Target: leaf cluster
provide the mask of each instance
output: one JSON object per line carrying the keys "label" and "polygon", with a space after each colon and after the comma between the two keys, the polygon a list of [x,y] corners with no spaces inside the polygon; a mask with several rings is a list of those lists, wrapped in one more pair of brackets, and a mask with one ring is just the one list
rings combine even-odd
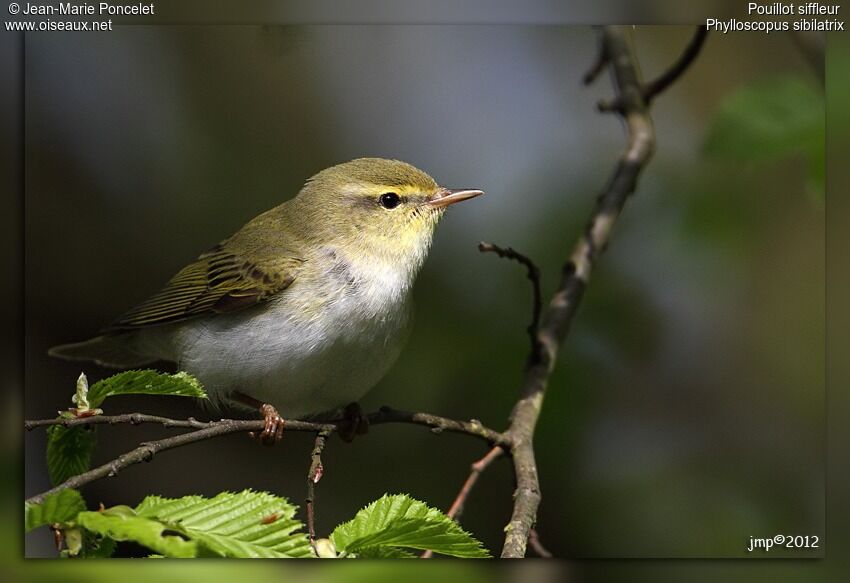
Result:
{"label": "leaf cluster", "polygon": [[[27,531],[48,525],[64,539],[63,557],[107,557],[112,555],[118,542],[133,542],[150,550],[152,557],[305,558],[320,557],[375,558],[414,558],[414,551],[430,551],[444,555],[465,558],[482,558],[490,556],[479,542],[442,512],[406,495],[385,495],[363,508],[349,521],[338,526],[328,538],[311,542],[304,531],[304,526],[295,516],[298,508],[283,497],[248,489],[237,493],[223,492],[211,498],[193,495],[170,499],[150,494],[134,507],[123,505],[89,511],[79,490],[63,489],[45,498],[40,504],[25,504],[25,527]],[[81,374],[73,401],[77,407],[60,413],[60,418],[101,414],[100,406],[110,397],[127,394],[173,395],[207,398],[198,380],[186,373],[169,375],[150,370],[124,372],[100,381],[89,387],[85,376]],[[53,425],[48,430],[47,463],[52,483],[59,484],[88,469],[96,442],[94,427]]]}

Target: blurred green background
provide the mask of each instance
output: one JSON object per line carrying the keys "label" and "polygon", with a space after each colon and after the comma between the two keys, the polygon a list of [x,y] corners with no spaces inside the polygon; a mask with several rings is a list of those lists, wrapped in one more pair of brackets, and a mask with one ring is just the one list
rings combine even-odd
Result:
{"label": "blurred green background", "polygon": [[[305,179],[324,167],[362,155],[401,158],[421,167],[446,186],[482,187],[488,196],[448,212],[415,290],[416,323],[406,350],[388,377],[361,403],[367,411],[384,404],[482,421],[502,429],[517,392],[526,350],[531,293],[520,267],[476,252],[479,239],[516,247],[541,264],[547,295],[625,141],[617,117],[595,113],[595,101],[612,93],[605,77],[587,89],[579,81],[597,51],[595,33],[589,26],[203,26],[124,27],[108,35],[31,35],[26,42],[25,417],[44,418],[67,406],[81,365],[48,359],[47,347],[88,337],[114,317],[153,292],[181,266],[259,213],[294,195]],[[790,35],[714,35],[689,73],[654,105],[658,147],[589,288],[550,385],[536,439],[543,498],[537,527],[544,544],[559,557],[744,557],[750,536],[824,535],[824,299],[823,88],[820,73]],[[350,445],[334,440],[328,445],[317,504],[317,530],[324,533],[385,492],[404,492],[446,509],[484,446],[472,440],[407,426],[382,426]],[[311,436],[292,433],[271,450],[238,435],[171,452],[83,489],[90,504],[135,504],[149,492],[170,496],[252,487],[303,500]],[[511,471],[504,461],[483,475],[461,522],[497,554],[511,507]],[[652,77],[673,61],[690,37],[691,27],[636,27],[633,39],[646,77]],[[101,428],[96,464],[164,432],[153,427]],[[42,431],[26,435],[26,494],[48,488]],[[141,411],[180,417],[207,414],[184,399],[127,398],[119,412]],[[26,536],[26,556],[54,556],[51,535],[43,530]],[[91,380],[111,373],[85,364]]]}

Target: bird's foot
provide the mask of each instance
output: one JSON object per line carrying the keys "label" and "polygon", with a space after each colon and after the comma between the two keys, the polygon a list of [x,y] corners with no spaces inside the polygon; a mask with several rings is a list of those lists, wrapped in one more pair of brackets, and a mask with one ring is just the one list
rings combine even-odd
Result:
{"label": "bird's foot", "polygon": [[354,402],[346,406],[343,412],[343,418],[338,425],[338,434],[343,441],[349,443],[354,440],[355,435],[362,435],[368,433],[369,427],[369,423],[368,418],[358,403]]}
{"label": "bird's foot", "polygon": [[264,424],[263,430],[258,437],[261,443],[269,446],[274,445],[281,440],[284,432],[285,421],[280,415],[274,406],[264,403],[260,407],[260,411],[263,416]]}
{"label": "bird's foot", "polygon": [[264,424],[263,431],[258,434],[255,431],[248,434],[253,438],[258,439],[264,445],[270,446],[275,444],[281,440],[284,432],[285,421],[273,405],[259,401],[241,392],[234,392],[234,398],[244,404],[257,409],[263,417]]}

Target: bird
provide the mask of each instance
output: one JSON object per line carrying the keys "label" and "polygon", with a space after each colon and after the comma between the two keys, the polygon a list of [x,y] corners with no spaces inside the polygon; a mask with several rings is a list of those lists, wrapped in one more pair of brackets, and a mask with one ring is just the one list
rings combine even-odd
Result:
{"label": "bird", "polygon": [[354,431],[362,433],[364,420],[357,402],[383,377],[401,353],[411,322],[411,289],[430,248],[435,228],[449,206],[485,194],[480,189],[443,189],[429,174],[403,161],[379,158],[359,158],[324,169],[307,180],[296,196],[261,214],[180,270],[157,292],[113,321],[92,339],[50,348],[49,355],[69,360],[90,361],[106,367],[128,369],[168,360],[200,380],[214,405],[226,408],[253,408],[261,414],[265,423],[259,440],[268,445],[281,440],[285,417],[301,419],[344,409],[347,417],[359,416]]}

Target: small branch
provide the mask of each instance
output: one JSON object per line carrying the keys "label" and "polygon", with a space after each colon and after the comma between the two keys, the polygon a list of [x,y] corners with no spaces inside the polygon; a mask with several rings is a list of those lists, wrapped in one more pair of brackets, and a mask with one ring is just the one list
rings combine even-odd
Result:
{"label": "small branch", "polygon": [[590,68],[583,77],[583,84],[588,85],[592,84],[605,68],[609,61],[609,56],[607,48],[600,35],[599,49],[597,52],[597,56]]}
{"label": "small branch", "polygon": [[528,279],[532,282],[533,296],[532,321],[527,328],[530,341],[530,354],[529,358],[531,362],[536,362],[540,357],[541,346],[538,337],[538,332],[542,307],[542,297],[540,279],[540,271],[536,264],[527,256],[518,252],[511,247],[503,248],[493,244],[482,242],[478,244],[479,252],[492,252],[500,257],[517,261],[526,267]]}
{"label": "small branch", "polygon": [[[264,420],[225,420],[200,422],[192,418],[181,420],[137,413],[112,416],[102,415],[69,419],[26,420],[24,426],[26,430],[57,425],[68,427],[102,424],[127,424],[154,423],[169,427],[189,428],[195,430],[172,437],[146,443],[103,465],[73,477],[51,489],[27,499],[26,503],[39,504],[47,496],[68,488],[76,488],[105,477],[113,476],[126,467],[144,461],[148,461],[158,452],[232,433],[261,431],[264,426]],[[508,439],[504,434],[484,426],[479,420],[461,421],[420,412],[406,412],[383,406],[379,411],[368,415],[370,424],[405,423],[430,427],[432,432],[438,434],[444,431],[465,434],[482,439],[493,445],[507,445]],[[297,420],[285,420],[287,431],[305,431],[329,435],[337,430],[337,422],[309,422]]]}
{"label": "small branch", "polygon": [[498,458],[504,453],[504,449],[500,446],[494,446],[486,455],[471,465],[470,473],[468,477],[450,508],[447,513],[449,517],[457,519],[462,514],[466,500],[482,472],[488,468],[492,462]]}
{"label": "small branch", "polygon": [[118,424],[127,424],[136,425],[149,423],[154,424],[160,424],[164,427],[169,427],[198,429],[208,427],[211,422],[201,422],[191,417],[185,420],[179,420],[157,416],[138,413],[125,414],[112,416],[102,415],[95,415],[86,417],[33,420],[24,421],[24,428],[28,431],[41,427],[59,425],[65,427],[105,424],[111,425]]}
{"label": "small branch", "polygon": [[411,412],[399,410],[384,406],[377,412],[367,415],[370,425],[386,423],[408,423],[430,427],[432,433],[438,434],[444,431],[455,433],[460,433],[477,437],[486,441],[492,445],[508,445],[509,441],[505,434],[486,427],[478,419],[472,419],[468,421],[462,421],[420,412]]}
{"label": "small branch", "polygon": [[[708,35],[708,30],[706,26],[698,26],[690,42],[675,63],[666,71],[654,80],[648,83],[643,83],[638,80],[632,88],[637,90],[640,94],[645,106],[650,105],[654,99],[676,81],[689,68],[700,52]],[[621,92],[615,98],[608,100],[600,100],[597,104],[598,111],[605,113],[610,112],[619,113],[625,117],[626,111],[626,105],[623,101],[628,97]],[[608,48],[601,46],[596,63],[609,63]],[[585,84],[592,82],[598,75],[595,64],[593,69],[585,75]]]}
{"label": "small branch", "polygon": [[[130,413],[112,416],[102,415],[64,419],[66,418],[31,420],[24,421],[24,427],[28,432],[39,427],[47,427],[57,425],[65,427],[70,427],[90,425],[107,425],[128,424],[132,425],[147,424],[159,424],[164,427],[196,429],[210,428],[223,424],[237,423],[247,431],[257,431],[263,429],[264,424],[263,420],[241,420],[223,419],[215,421],[199,421],[192,417],[185,420],[169,418],[139,413]],[[291,420],[286,422],[286,431],[320,431],[331,424]]]}
{"label": "small branch", "polygon": [[310,543],[315,547],[316,536],[314,507],[315,503],[315,487],[321,478],[324,472],[321,456],[326,444],[327,438],[331,435],[332,431],[326,429],[318,432],[315,439],[313,448],[311,452],[311,464],[307,476],[307,497],[305,503],[307,518],[307,523]]}
{"label": "small branch", "polygon": [[206,428],[159,440],[145,443],[113,460],[93,469],[73,477],[45,492],[29,498],[25,502],[29,504],[39,504],[48,496],[60,491],[71,488],[78,488],[86,484],[101,478],[115,475],[121,470],[131,465],[150,460],[157,453],[226,434],[256,430],[258,425],[262,429],[262,421],[234,421],[228,420],[217,422]]}
{"label": "small branch", "polygon": [[[198,421],[191,417],[185,420],[175,419],[138,413],[111,416],[103,415],[66,419],[61,418],[34,420],[25,420],[24,427],[28,432],[36,428],[58,425],[68,427],[87,425],[106,425],[127,424],[134,425],[146,423],[160,424],[166,427],[198,429],[212,427],[224,423],[239,423],[248,431],[263,430],[263,420],[238,420]],[[438,434],[445,431],[470,435],[494,444],[508,445],[504,434],[483,425],[477,420],[462,421],[422,412],[412,412],[400,410],[385,406],[367,416],[370,424],[405,423],[430,427],[432,432]],[[295,420],[285,420],[286,431],[319,432],[329,427],[335,428],[337,420],[325,422],[310,422]]]}
{"label": "small branch", "polygon": [[[458,520],[463,511],[465,503],[472,489],[476,483],[481,473],[485,470],[497,459],[505,452],[504,447],[496,445],[487,454],[477,461],[471,464],[470,469],[470,473],[448,511],[446,516]],[[431,558],[433,552],[429,550],[421,554],[421,558]]]}
{"label": "small branch", "polygon": [[674,64],[669,69],[654,80],[644,85],[643,90],[643,98],[647,105],[651,104],[654,98],[665,90],[673,83],[688,69],[700,52],[708,35],[708,29],[706,25],[698,26],[691,40],[688,45]]}

